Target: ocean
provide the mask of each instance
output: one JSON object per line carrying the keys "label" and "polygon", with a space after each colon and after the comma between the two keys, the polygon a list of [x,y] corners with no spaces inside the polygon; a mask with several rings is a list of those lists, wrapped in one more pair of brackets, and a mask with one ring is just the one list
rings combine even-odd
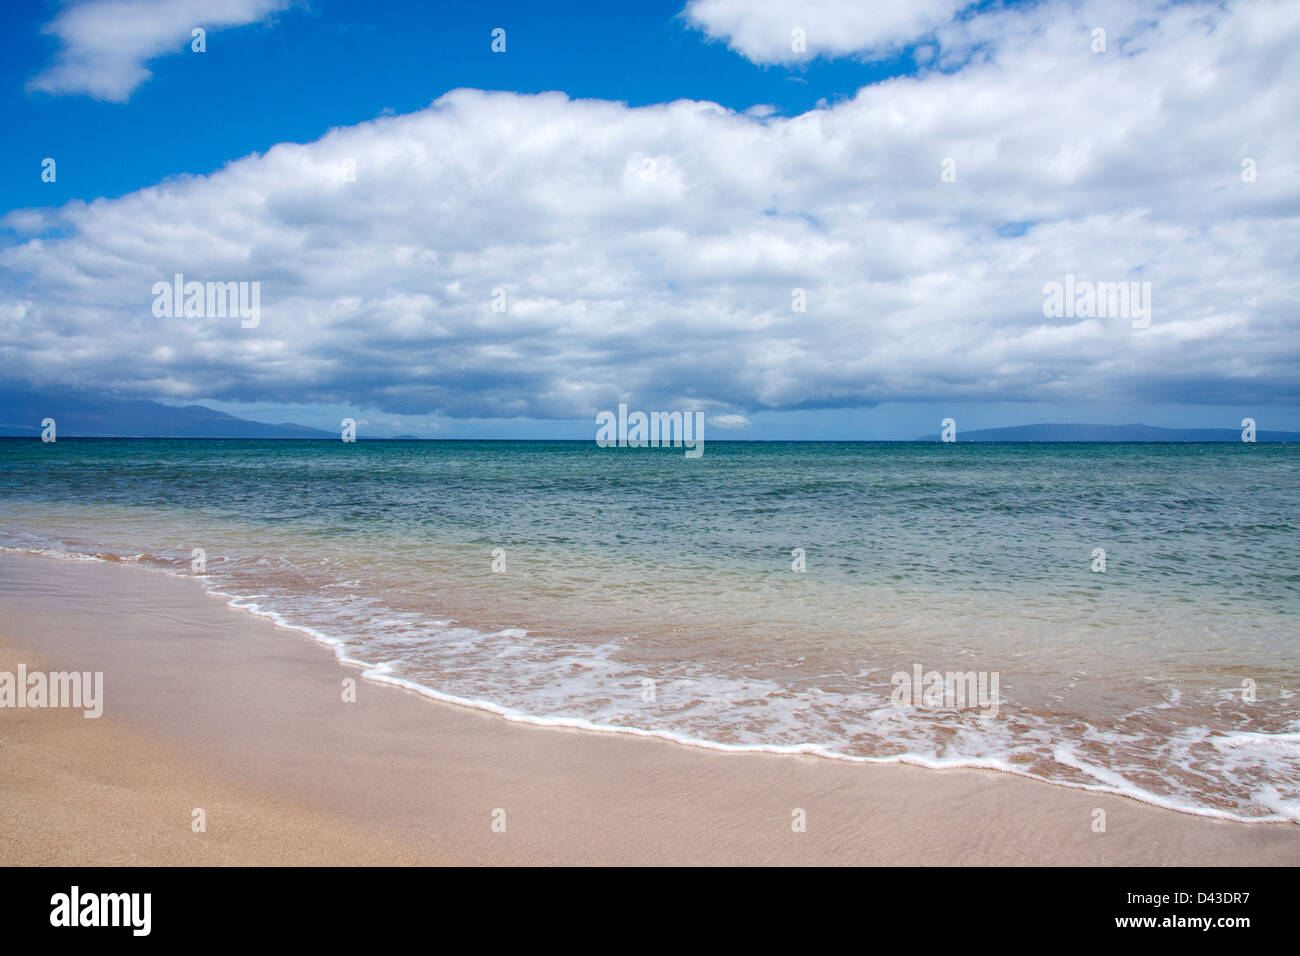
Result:
{"label": "ocean", "polygon": [[234,605],[332,645],[341,658],[367,665],[371,677],[522,720],[666,736],[688,745],[817,754],[828,759],[987,767],[1224,818],[1300,822],[1300,523],[1300,446],[1275,444],[709,443],[698,460],[670,448],[598,448],[594,442],[83,440],[0,440],[0,548],[79,560],[117,561],[195,578]]}

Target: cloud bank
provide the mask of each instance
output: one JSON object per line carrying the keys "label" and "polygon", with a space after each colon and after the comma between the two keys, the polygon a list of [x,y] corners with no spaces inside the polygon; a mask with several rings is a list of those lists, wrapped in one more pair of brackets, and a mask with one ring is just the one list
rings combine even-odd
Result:
{"label": "cloud bank", "polygon": [[[0,355],[13,380],[104,388],[140,398],[361,405],[396,414],[578,419],[626,401],[638,408],[693,407],[721,417],[777,409],[863,406],[886,401],[1295,403],[1300,352],[1300,53],[1300,4],[1243,3],[1160,7],[1042,5],[951,22],[940,29],[940,56],[963,56],[960,70],[930,69],[870,87],[831,107],[792,117],[750,115],[691,100],[633,109],[613,102],[456,90],[421,111],[336,130],[311,145],[282,144],[208,176],[180,178],[118,199],[10,214],[7,224],[34,236],[0,253]],[[226,317],[155,318],[151,287],[178,274],[199,282],[261,282],[261,321],[254,329]],[[1122,318],[1044,316],[1044,286],[1070,275],[1084,282],[1150,281],[1153,317],[1145,330]],[[1093,53],[1091,30],[1107,24],[1107,52]]]}

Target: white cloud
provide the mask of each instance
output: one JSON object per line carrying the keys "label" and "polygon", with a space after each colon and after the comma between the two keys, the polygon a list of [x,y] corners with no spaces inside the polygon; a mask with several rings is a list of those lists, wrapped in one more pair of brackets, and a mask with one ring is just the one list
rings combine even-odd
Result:
{"label": "white cloud", "polygon": [[[801,62],[821,56],[832,57],[885,51],[927,34],[973,0],[909,0],[902,2],[851,0],[691,0],[684,11],[687,21],[713,39],[725,41],[730,48],[758,64]],[[796,49],[795,31],[802,31],[803,50]]]}
{"label": "white cloud", "polygon": [[[8,217],[11,228],[59,226],[58,238],[35,238],[0,253],[0,357],[15,379],[109,388],[140,397],[367,406],[388,414],[584,419],[623,400],[638,408],[694,407],[718,417],[771,408],[851,406],[882,401],[1295,402],[1300,351],[1300,128],[1284,119],[1300,114],[1300,5],[1260,3],[1142,8],[1096,3],[1081,8],[1048,4],[964,21],[940,31],[942,47],[986,50],[958,71],[895,79],[803,116],[757,118],[690,101],[637,108],[601,101],[456,90],[423,111],[336,130],[313,144],[282,144],[210,175],[171,181],[121,198]],[[1043,285],[1070,274],[1093,281],[1151,281],[1156,314],[1145,332],[1121,320],[1044,318]],[[198,281],[261,281],[262,324],[245,330],[236,319],[155,319],[150,288],[178,272]],[[1089,30],[1107,22],[1111,52],[1092,54]],[[1241,182],[1241,158],[1257,160],[1258,182]],[[941,182],[943,159],[955,159],[956,183]],[[793,310],[794,290],[803,288],[807,311]],[[353,160],[356,182],[340,175]]]}
{"label": "white cloud", "polygon": [[738,429],[748,427],[752,424],[745,416],[737,414],[726,414],[714,416],[708,419],[709,424],[722,429]]}
{"label": "white cloud", "polygon": [[28,89],[53,94],[84,93],[102,100],[125,102],[136,88],[152,76],[144,63],[162,55],[189,52],[193,28],[202,28],[208,32],[262,21],[287,6],[288,0],[87,0],[67,7],[42,30],[57,37],[61,44],[53,64],[29,81]]}

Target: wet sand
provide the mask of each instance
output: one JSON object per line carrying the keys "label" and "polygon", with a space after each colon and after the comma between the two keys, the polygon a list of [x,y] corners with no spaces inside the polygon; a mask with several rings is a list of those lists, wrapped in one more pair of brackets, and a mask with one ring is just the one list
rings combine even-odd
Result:
{"label": "wet sand", "polygon": [[[0,708],[0,863],[7,864],[541,864],[866,864],[1300,865],[1300,826],[1232,823],[1162,809],[1121,797],[1065,788],[992,771],[851,764],[807,756],[715,752],[654,739],[525,725],[365,679],[360,669],[339,664],[330,649],[206,595],[198,582],[132,567],[0,553],[0,669],[103,671],[105,716],[91,720],[72,710]],[[207,832],[192,831],[193,808],[205,810]],[[1105,810],[1106,831],[1093,832],[1094,809]],[[343,701],[347,679],[356,681],[356,702]],[[798,810],[806,820],[805,833],[792,828]]]}

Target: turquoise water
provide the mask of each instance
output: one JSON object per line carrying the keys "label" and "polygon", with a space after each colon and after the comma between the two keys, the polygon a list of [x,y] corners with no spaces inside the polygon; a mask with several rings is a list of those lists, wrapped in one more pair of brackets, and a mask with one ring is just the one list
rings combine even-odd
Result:
{"label": "turquoise water", "polygon": [[[698,461],[672,449],[597,448],[593,442],[64,441],[0,441],[0,546],[121,561],[197,576],[241,605],[308,630],[379,675],[529,719],[560,720],[656,732],[699,743],[813,750],[830,756],[992,766],[1062,783],[1125,792],[1166,806],[1254,819],[1300,819],[1300,728],[1294,703],[1300,594],[1300,446],[1107,444],[709,443]],[[915,668],[999,675],[998,713],[898,705],[891,677]],[[1105,572],[1091,571],[1097,548],[1105,549]],[[201,573],[191,567],[195,547],[206,553]]]}

